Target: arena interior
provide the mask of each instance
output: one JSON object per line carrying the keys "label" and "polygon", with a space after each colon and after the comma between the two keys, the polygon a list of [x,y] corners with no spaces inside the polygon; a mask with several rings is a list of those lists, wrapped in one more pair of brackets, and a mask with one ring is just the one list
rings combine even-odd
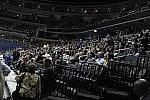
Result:
{"label": "arena interior", "polygon": [[82,0],[78,1],[76,0],[0,0],[0,100],[150,100],[150,0],[93,0],[92,1]]}

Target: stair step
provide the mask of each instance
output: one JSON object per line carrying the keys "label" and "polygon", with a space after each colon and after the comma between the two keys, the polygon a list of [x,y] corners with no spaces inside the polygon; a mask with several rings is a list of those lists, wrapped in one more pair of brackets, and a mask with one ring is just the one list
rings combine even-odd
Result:
{"label": "stair step", "polygon": [[52,96],[48,96],[48,100],[70,100],[70,99],[58,97]]}
{"label": "stair step", "polygon": [[88,93],[84,93],[78,92],[77,95],[78,96],[91,99],[98,100],[100,100],[100,96],[99,96],[92,94]]}
{"label": "stair step", "polygon": [[112,94],[120,95],[125,96],[127,96],[129,94],[126,92],[115,90],[107,90],[107,93]]}

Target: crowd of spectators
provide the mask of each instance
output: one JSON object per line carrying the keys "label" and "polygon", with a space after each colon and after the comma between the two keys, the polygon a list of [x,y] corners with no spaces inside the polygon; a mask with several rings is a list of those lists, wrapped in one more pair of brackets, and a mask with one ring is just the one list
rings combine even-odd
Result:
{"label": "crowd of spectators", "polygon": [[[127,15],[141,12],[150,8],[149,1],[147,0],[136,2],[128,2],[116,4],[100,6],[92,7],[85,7],[61,6],[63,5],[56,6],[49,4],[33,2],[29,1],[21,2],[13,0],[1,1],[4,4],[13,5],[16,7],[20,7],[24,9],[35,10],[42,12],[47,11],[51,13],[49,16],[47,16],[35,13],[34,14],[30,13],[26,13],[5,8],[2,7],[0,10],[0,17],[11,18],[5,21],[1,21],[1,27],[11,30],[16,30],[23,31],[27,37],[17,38],[17,36],[2,34],[0,35],[1,41],[13,42],[25,45],[24,48],[20,48],[9,50],[5,52],[4,51],[0,52],[2,54],[6,64],[19,75],[15,78],[18,83],[23,78],[20,91],[19,93],[23,100],[25,98],[28,100],[35,100],[35,98],[44,97],[51,95],[55,92],[56,80],[57,75],[58,76],[57,69],[56,65],[69,65],[77,67],[83,63],[93,63],[97,65],[102,66],[107,69],[110,61],[116,61],[123,62],[136,65],[138,57],[141,55],[146,55],[149,48],[149,30],[143,30],[138,33],[125,35],[120,33],[115,36],[111,36],[109,33],[105,38],[99,38],[99,40],[81,40],[72,40],[68,41],[63,39],[58,42],[53,43],[51,42],[43,42],[29,38],[36,34],[38,24],[42,25],[46,25],[51,28],[81,28],[86,27],[91,25],[95,25],[102,22]],[[141,98],[146,91],[147,94],[147,89],[149,84],[146,80],[146,86],[144,90],[139,95],[138,81],[134,83],[135,87],[135,93],[137,98]],[[31,22],[28,26],[29,23],[22,24],[15,21],[14,20],[25,22]],[[85,74],[84,71],[87,68],[83,68],[81,74]],[[128,56],[133,56],[131,57],[135,59],[128,59]],[[37,24],[31,25],[31,23],[35,23]],[[92,15],[93,14],[92,18],[88,18]],[[145,80],[139,80],[145,82]],[[14,19],[13,21],[10,19]]]}
{"label": "crowd of spectators", "polygon": [[[79,65],[83,62],[93,63],[104,66],[105,66],[106,69],[108,66],[109,61],[118,60],[119,55],[120,51],[116,53],[115,51],[120,50],[126,50],[126,48],[129,48],[131,52],[132,56],[146,55],[146,51],[149,50],[148,45],[149,30],[143,30],[141,33],[125,35],[119,35],[112,37],[108,34],[106,38],[102,38],[99,40],[84,40],[80,39],[79,41],[66,41],[62,40],[61,42],[57,43],[47,43],[45,42],[41,43],[35,42],[31,42],[26,48],[22,48],[14,50],[8,51],[4,53],[5,63],[7,64],[19,74],[23,75],[24,72],[28,72],[26,74],[27,78],[22,82],[24,82],[28,81],[32,76],[32,80],[27,83],[23,83],[21,91],[21,96],[24,96],[28,98],[35,98],[41,91],[41,96],[45,97],[51,94],[54,92],[55,82],[55,65],[59,64],[63,64],[68,65],[68,64]],[[30,85],[34,86],[38,84],[38,80],[37,76],[34,76],[35,73],[39,75],[44,75],[42,81],[41,79],[42,84],[40,90],[38,90],[37,89],[36,87],[32,87],[33,91],[28,90]],[[128,56],[129,52],[124,55]],[[35,91],[38,91],[37,93],[38,94],[34,94],[36,92]],[[28,88],[25,91],[24,88]],[[32,94],[33,92],[34,95],[29,95]],[[36,84],[31,84],[31,83],[35,83]],[[13,58],[11,59],[8,58]]]}

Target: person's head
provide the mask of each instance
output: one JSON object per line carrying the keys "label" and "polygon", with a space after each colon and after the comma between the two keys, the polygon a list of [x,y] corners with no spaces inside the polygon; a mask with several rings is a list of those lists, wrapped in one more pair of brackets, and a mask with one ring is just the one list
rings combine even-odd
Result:
{"label": "person's head", "polygon": [[88,51],[85,49],[83,52],[84,55],[86,55]]}
{"label": "person's head", "polygon": [[95,56],[94,52],[90,52],[89,56],[91,57],[95,57]]}
{"label": "person's head", "polygon": [[30,63],[32,64],[29,64],[27,68],[27,72],[34,74],[36,69],[36,65],[34,63]]}
{"label": "person's head", "polygon": [[104,59],[108,60],[108,57],[109,53],[107,51],[104,55]]}
{"label": "person's head", "polygon": [[51,66],[51,64],[52,64],[50,59],[45,59],[44,62],[44,66],[47,68]]}
{"label": "person's head", "polygon": [[140,54],[145,54],[146,52],[145,48],[143,47],[141,47],[139,51]]}
{"label": "person's head", "polygon": [[138,49],[136,47],[134,51],[135,54],[138,53]]}
{"label": "person's head", "polygon": [[104,55],[101,51],[98,55],[98,58],[104,58]]}
{"label": "person's head", "polygon": [[26,64],[28,62],[29,58],[29,56],[27,54],[24,58],[23,56],[23,60]]}
{"label": "person's head", "polygon": [[110,60],[114,59],[114,54],[113,53],[109,53],[108,56],[109,61]]}
{"label": "person's head", "polygon": [[140,97],[147,91],[149,86],[149,82],[147,80],[143,79],[141,79],[137,80],[134,84],[134,91],[137,96]]}

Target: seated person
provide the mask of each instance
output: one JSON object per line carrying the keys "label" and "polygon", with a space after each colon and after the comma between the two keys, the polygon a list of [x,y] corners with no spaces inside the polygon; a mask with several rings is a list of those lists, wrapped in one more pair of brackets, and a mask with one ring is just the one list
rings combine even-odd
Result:
{"label": "seated person", "polygon": [[95,56],[94,52],[89,52],[88,55],[85,60],[89,62],[95,62]]}
{"label": "seated person", "polygon": [[102,53],[101,52],[98,56],[97,60],[96,58],[96,63],[99,65],[103,65],[104,63],[104,54]]}

